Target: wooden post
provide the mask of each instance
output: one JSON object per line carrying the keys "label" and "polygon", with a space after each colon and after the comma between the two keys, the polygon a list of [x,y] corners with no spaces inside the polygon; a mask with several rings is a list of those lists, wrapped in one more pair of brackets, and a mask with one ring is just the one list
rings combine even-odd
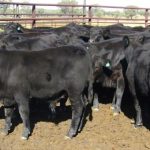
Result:
{"label": "wooden post", "polygon": [[86,0],[84,0],[83,5],[83,23],[85,26],[86,22],[85,18],[86,16]]}
{"label": "wooden post", "polygon": [[19,18],[19,5],[17,3],[16,8],[16,18]]}
{"label": "wooden post", "polygon": [[32,28],[35,27],[36,21],[35,19],[36,15],[35,10],[36,6],[34,5],[32,5],[32,20],[33,18],[32,23]]}
{"label": "wooden post", "polygon": [[146,9],[145,12],[145,28],[148,24],[148,9]]}
{"label": "wooden post", "polygon": [[74,11],[73,9],[74,9],[72,5],[72,21],[73,23],[73,19],[74,13],[73,15]]}
{"label": "wooden post", "polygon": [[89,6],[88,17],[89,18],[88,21],[89,25],[91,25],[92,19],[92,8],[93,7]]}

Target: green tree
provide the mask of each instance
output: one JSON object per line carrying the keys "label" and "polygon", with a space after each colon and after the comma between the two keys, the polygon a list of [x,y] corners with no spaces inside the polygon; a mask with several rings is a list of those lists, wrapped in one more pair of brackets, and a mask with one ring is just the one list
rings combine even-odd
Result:
{"label": "green tree", "polygon": [[[4,14],[5,14],[10,6],[9,4],[0,4],[0,12]],[[0,0],[0,2],[11,2],[13,0]]]}
{"label": "green tree", "polygon": [[[73,14],[78,12],[78,9],[76,9],[73,7],[60,7],[62,13],[65,14]],[[57,4],[66,5],[76,5],[79,3],[75,0],[63,0]]]}
{"label": "green tree", "polygon": [[[29,14],[33,13],[32,12],[32,10],[31,6],[25,5],[21,5],[20,8],[20,13]],[[26,1],[22,1],[25,3],[29,3],[28,0],[24,0]]]}
{"label": "green tree", "polygon": [[[139,8],[135,6],[127,6],[127,9],[124,10],[125,17],[132,19],[132,18],[138,14],[138,10],[135,8]],[[131,9],[130,10],[130,8],[131,8]],[[132,10],[132,8],[133,8],[133,9]]]}
{"label": "green tree", "polygon": [[120,11],[113,11],[112,13],[112,17],[115,18],[119,18],[120,16]]}
{"label": "green tree", "polygon": [[45,9],[43,8],[37,8],[36,11],[37,14],[44,14],[45,13]]}
{"label": "green tree", "polygon": [[143,10],[139,10],[138,12],[140,16],[144,16],[145,15],[145,11]]}
{"label": "green tree", "polygon": [[105,15],[106,13],[104,12],[106,11],[100,8],[97,8],[97,7],[93,9],[93,14],[98,17],[106,16]]}

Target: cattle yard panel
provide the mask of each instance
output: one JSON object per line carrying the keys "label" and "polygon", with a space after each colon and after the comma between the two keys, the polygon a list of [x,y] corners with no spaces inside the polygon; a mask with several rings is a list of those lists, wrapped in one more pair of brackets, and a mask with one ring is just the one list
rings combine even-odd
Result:
{"label": "cattle yard panel", "polygon": [[[53,26],[57,27],[59,23],[59,26],[64,25],[68,23],[75,22],[75,23],[92,25],[107,24],[112,24],[117,23],[141,25],[145,26],[145,27],[149,25],[149,19],[148,17],[150,8],[145,8],[123,7],[111,6],[91,5],[70,5],[50,4],[46,4],[28,3],[4,2],[0,2],[1,8],[5,5],[8,5],[13,7],[13,12],[11,13],[0,13],[0,24],[3,24],[9,22],[13,22],[11,21],[22,23],[24,22],[26,25],[29,24],[33,27],[37,26],[38,25],[43,23],[41,22],[48,24],[48,26]],[[141,10],[145,11],[144,17],[143,18],[133,19],[121,18],[95,17],[92,10],[94,9],[92,8],[114,9],[121,9],[123,10],[128,9]],[[61,7],[72,8],[72,12],[69,14],[42,14],[36,13],[36,9],[40,6],[45,7]],[[31,13],[26,13],[28,14],[22,13],[20,13],[20,6],[26,6],[31,8]],[[79,8],[83,9],[82,14],[77,14],[73,13],[73,8]],[[87,10],[87,12],[84,11]]]}

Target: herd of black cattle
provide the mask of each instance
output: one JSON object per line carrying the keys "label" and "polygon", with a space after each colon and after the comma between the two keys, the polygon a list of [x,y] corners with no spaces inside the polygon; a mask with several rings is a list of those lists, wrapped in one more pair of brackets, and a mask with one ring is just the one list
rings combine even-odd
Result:
{"label": "herd of black cattle", "polygon": [[20,24],[11,22],[5,25],[4,30],[0,35],[0,98],[3,102],[5,115],[5,126],[2,132],[7,135],[11,128],[11,122],[15,104],[17,104],[19,112],[23,122],[24,127],[22,135],[22,139],[28,139],[31,131],[29,117],[29,101],[31,98],[46,99],[50,102],[50,107],[53,113],[55,113],[55,104],[60,100],[60,105],[64,106],[67,98],[69,97],[72,108],[72,119],[70,128],[67,134],[67,138],[71,138],[77,134],[82,129],[86,108],[88,104],[93,104],[93,108],[98,109],[99,104],[98,99],[99,85],[103,86],[114,87],[116,88],[112,104],[114,114],[121,112],[121,102],[125,87],[125,78],[127,79],[129,88],[133,99],[136,112],[135,126],[137,127],[143,125],[142,116],[142,110],[140,104],[141,96],[145,100],[149,100],[150,84],[150,46],[149,42],[150,36],[150,32],[149,27],[130,27],[118,24],[102,27],[97,27],[85,25],[78,25],[74,23],[69,24],[63,27],[55,28],[39,28],[27,29],[21,26]]}

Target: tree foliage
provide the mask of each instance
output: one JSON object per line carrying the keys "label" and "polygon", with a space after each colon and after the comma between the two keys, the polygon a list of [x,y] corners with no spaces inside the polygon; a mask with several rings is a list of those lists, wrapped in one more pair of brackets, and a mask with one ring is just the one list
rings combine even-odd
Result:
{"label": "tree foliage", "polygon": [[[4,14],[5,14],[7,10],[10,6],[11,5],[5,4],[0,4],[0,12]],[[12,2],[12,0],[0,0],[0,2]]]}
{"label": "tree foliage", "polygon": [[[132,9],[133,8],[139,8],[135,6],[127,6],[128,9],[125,9],[124,12],[126,18],[130,18],[131,19],[137,15],[138,14],[138,10],[136,9]],[[130,8],[131,8],[131,9],[130,9]]]}
{"label": "tree foliage", "polygon": [[97,7],[93,9],[93,14],[98,17],[106,16],[105,15],[105,11],[103,9],[99,8],[98,9]]}
{"label": "tree foliage", "polygon": [[[78,8],[70,7],[60,7],[62,13],[65,14],[76,14],[81,12]],[[79,3],[75,0],[63,0],[57,4],[66,5],[76,5]]]}
{"label": "tree foliage", "polygon": [[[22,13],[25,14],[23,13],[27,14],[31,14],[32,10],[30,6],[24,5],[22,5],[20,6],[21,10],[20,8],[20,13]],[[30,3],[26,0],[22,1],[25,3]]]}
{"label": "tree foliage", "polygon": [[[139,8],[135,6],[127,6],[128,9],[124,9],[123,11],[119,9],[113,10],[109,10],[109,11],[105,9],[97,7],[92,7],[92,16],[99,17],[103,17],[118,18],[128,18],[132,19],[134,17],[138,15],[143,17],[145,13],[145,10],[129,9],[132,8]],[[36,6],[36,14],[56,14],[75,15],[82,15],[83,13],[83,8],[81,7],[59,7],[59,9],[45,9],[44,7],[40,7]],[[0,4],[0,13],[3,14],[11,13],[15,13],[15,7],[7,5],[8,4]],[[31,14],[32,12],[32,6],[24,5],[20,5],[19,8],[19,13],[26,14]],[[76,5],[78,4],[77,0],[60,0],[62,1],[57,4],[66,5]],[[0,0],[0,2],[10,2],[13,0]],[[23,0],[23,2],[28,3],[29,3],[29,0]],[[5,14],[4,18],[6,16]]]}

